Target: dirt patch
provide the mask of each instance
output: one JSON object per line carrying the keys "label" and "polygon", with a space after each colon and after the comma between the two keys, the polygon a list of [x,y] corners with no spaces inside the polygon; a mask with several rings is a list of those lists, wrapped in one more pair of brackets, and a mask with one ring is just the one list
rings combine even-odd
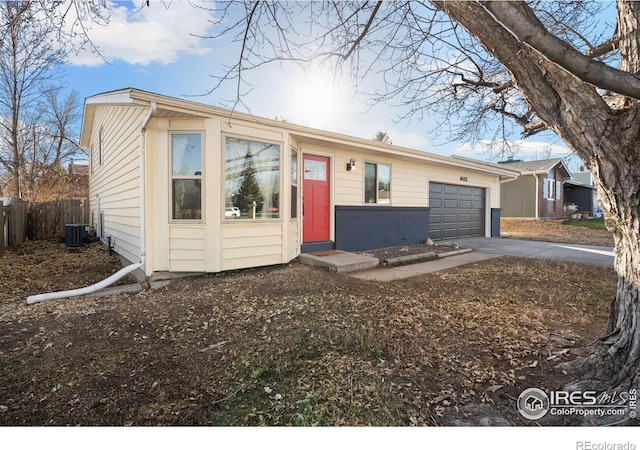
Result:
{"label": "dirt patch", "polygon": [[606,230],[591,229],[586,227],[568,225],[564,224],[560,221],[546,221],[527,219],[514,219],[502,218],[500,226],[503,237],[510,237],[518,239],[525,239],[564,243],[568,243],[584,245],[592,245],[610,247],[614,245],[613,238],[610,232]]}
{"label": "dirt patch", "polygon": [[40,291],[33,281],[48,277],[47,289],[78,287],[88,282],[86,265],[111,267],[116,265],[100,247],[73,254],[49,249],[47,259],[66,259],[64,272],[49,277],[46,261],[35,262],[36,247],[31,254],[4,257],[0,265],[12,261],[14,274],[27,278],[0,285],[0,425],[451,425],[470,411],[487,411],[472,405],[485,404],[512,423],[532,426],[515,412],[514,400],[526,387],[559,387],[570,378],[555,368],[555,363],[577,356],[581,347],[603,333],[617,278],[611,269],[560,262],[499,258],[447,271],[390,283],[368,282],[297,264],[183,279],[163,289],[99,299],[64,300],[26,306],[23,296]]}

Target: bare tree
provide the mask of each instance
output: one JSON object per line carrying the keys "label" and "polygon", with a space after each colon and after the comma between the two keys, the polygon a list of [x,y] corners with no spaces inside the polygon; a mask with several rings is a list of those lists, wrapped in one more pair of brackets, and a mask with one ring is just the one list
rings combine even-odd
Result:
{"label": "bare tree", "polygon": [[53,155],[52,165],[60,165],[65,160],[79,152],[86,153],[78,147],[77,142],[78,133],[74,126],[76,126],[81,118],[81,108],[78,98],[78,93],[73,90],[65,95],[58,89],[49,89],[45,92],[44,113],[45,124],[47,128],[52,147]]}
{"label": "bare tree", "polygon": [[0,19],[3,25],[3,38],[0,45],[0,114],[5,118],[0,123],[3,129],[2,137],[5,150],[0,157],[0,161],[13,177],[13,197],[22,198],[21,169],[25,162],[26,144],[25,146],[26,119],[31,108],[35,107],[44,88],[44,84],[54,76],[54,66],[61,60],[63,53],[61,49],[57,49],[52,46],[50,37],[55,30],[49,22],[40,20],[32,6],[32,2],[25,1],[21,2],[3,2],[0,6]]}
{"label": "bare tree", "polygon": [[640,216],[640,86],[640,2],[617,0],[617,24],[597,21],[607,2],[544,2],[438,1],[426,2],[313,2],[305,3],[255,2],[225,3],[218,12],[221,17],[218,36],[231,37],[238,47],[237,62],[216,75],[216,89],[232,81],[239,102],[250,88],[246,86],[247,74],[273,62],[291,61],[303,66],[313,61],[332,65],[335,70],[349,72],[356,86],[368,76],[379,76],[386,84],[374,97],[379,101],[393,101],[406,109],[401,119],[421,119],[424,114],[436,112],[443,118],[438,130],[448,129],[452,139],[480,140],[490,136],[497,142],[508,142],[510,134],[519,129],[525,137],[544,132],[555,132],[581,159],[594,174],[607,225],[615,237],[615,266],[619,281],[606,334],[593,347],[591,356],[571,365],[577,370],[586,371],[580,386],[612,388],[636,386],[640,380]]}
{"label": "bare tree", "polygon": [[6,1],[0,3],[0,171],[5,171],[5,178],[10,178],[12,186],[9,191],[16,198],[22,198],[24,193],[23,179],[30,175],[32,183],[39,173],[39,165],[54,163],[59,166],[63,159],[79,149],[71,142],[70,125],[80,117],[75,92],[65,99],[59,99],[59,88],[51,86],[60,74],[60,67],[69,52],[87,45],[99,53],[87,37],[86,28],[88,23],[104,24],[108,20],[104,16],[103,6],[97,1],[77,1],[63,2],[52,0],[36,2],[25,0],[21,1]]}
{"label": "bare tree", "polygon": [[60,88],[52,88],[45,91],[37,107],[30,110],[30,115],[25,118],[22,127],[24,131],[20,144],[24,151],[23,165],[20,169],[20,175],[23,199],[29,201],[50,201],[77,196],[77,190],[73,184],[73,179],[62,164],[83,151],[79,150],[76,143],[78,137],[77,126],[81,110],[77,100],[77,94],[74,90],[65,95]]}

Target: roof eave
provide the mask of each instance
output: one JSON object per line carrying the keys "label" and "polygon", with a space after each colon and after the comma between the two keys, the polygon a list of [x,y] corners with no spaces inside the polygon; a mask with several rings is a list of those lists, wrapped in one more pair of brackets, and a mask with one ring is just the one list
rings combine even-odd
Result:
{"label": "roof eave", "polygon": [[427,162],[474,170],[500,177],[517,178],[518,173],[512,169],[497,167],[491,167],[487,164],[474,162],[467,159],[449,157],[427,152],[394,145],[386,144],[376,141],[303,126],[224,109],[209,105],[162,95],[133,88],[126,88],[89,97],[85,100],[85,113],[83,120],[81,138],[81,148],[88,148],[91,131],[91,126],[94,110],[96,105],[136,105],[145,106],[155,101],[158,109],[164,108],[181,112],[187,112],[204,118],[208,117],[221,116],[232,119],[245,120],[271,127],[283,129],[300,140],[313,139],[356,148],[364,148],[370,151]]}

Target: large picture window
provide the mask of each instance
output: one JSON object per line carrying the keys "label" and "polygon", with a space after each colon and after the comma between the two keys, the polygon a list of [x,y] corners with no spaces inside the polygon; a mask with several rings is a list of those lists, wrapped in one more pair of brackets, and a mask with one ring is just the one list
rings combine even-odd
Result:
{"label": "large picture window", "polygon": [[262,142],[226,136],[225,141],[225,219],[280,219],[280,146],[274,143]]}
{"label": "large picture window", "polygon": [[171,138],[171,178],[172,200],[172,220],[202,220],[202,135],[198,133],[172,133]]}
{"label": "large picture window", "polygon": [[391,166],[386,164],[365,163],[365,203],[390,204],[390,188]]}

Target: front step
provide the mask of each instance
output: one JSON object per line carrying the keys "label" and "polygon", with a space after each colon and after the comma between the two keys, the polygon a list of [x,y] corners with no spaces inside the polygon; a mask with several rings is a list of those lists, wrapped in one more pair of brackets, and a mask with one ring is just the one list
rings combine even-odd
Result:
{"label": "front step", "polygon": [[335,248],[335,242],[331,241],[320,241],[316,242],[306,242],[301,245],[301,253],[312,253],[321,251],[334,250]]}
{"label": "front step", "polygon": [[304,264],[324,267],[331,271],[339,273],[346,273],[367,270],[378,266],[379,262],[378,258],[361,254],[351,253],[335,250],[328,250],[311,253],[303,253],[299,255],[298,260]]}

